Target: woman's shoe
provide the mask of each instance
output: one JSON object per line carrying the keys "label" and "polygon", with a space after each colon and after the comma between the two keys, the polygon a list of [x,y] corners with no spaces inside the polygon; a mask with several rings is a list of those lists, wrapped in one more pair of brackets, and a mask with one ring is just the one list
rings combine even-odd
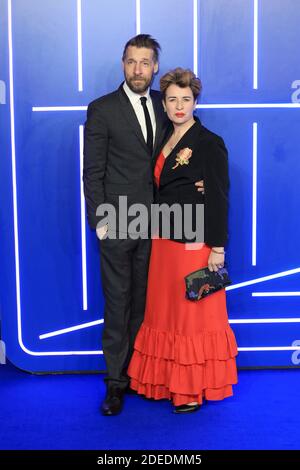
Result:
{"label": "woman's shoe", "polygon": [[197,411],[200,409],[200,405],[198,404],[191,405],[185,404],[183,405],[175,406],[173,410],[173,412],[177,414],[184,413],[189,413]]}

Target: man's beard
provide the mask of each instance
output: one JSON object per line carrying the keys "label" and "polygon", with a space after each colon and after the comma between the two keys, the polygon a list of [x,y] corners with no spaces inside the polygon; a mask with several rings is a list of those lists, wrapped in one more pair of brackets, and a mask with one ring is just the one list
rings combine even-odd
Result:
{"label": "man's beard", "polygon": [[147,90],[150,85],[152,78],[148,80],[149,79],[142,78],[138,79],[141,81],[133,81],[138,78],[140,77],[133,77],[129,78],[125,77],[126,82],[129,88],[135,93],[143,93]]}

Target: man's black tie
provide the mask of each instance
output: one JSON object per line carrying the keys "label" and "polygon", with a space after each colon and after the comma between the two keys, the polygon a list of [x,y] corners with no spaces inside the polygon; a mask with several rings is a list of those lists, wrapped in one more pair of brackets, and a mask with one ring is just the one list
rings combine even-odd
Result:
{"label": "man's black tie", "polygon": [[147,133],[147,145],[149,149],[151,154],[152,154],[153,150],[153,130],[152,126],[149,112],[146,104],[147,98],[145,97],[141,97],[140,99],[143,107],[145,117]]}

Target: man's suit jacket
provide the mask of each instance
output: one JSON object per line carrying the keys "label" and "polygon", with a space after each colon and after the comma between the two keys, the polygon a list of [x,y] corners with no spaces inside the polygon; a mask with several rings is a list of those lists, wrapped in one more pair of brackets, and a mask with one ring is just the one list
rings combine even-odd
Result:
{"label": "man's suit jacket", "polygon": [[[199,119],[195,117],[196,122],[184,135],[166,159],[160,177],[160,184],[156,192],[156,204],[171,204],[178,203],[183,208],[184,204],[191,204],[192,212],[191,223],[194,231],[196,227],[196,204],[204,204],[204,241],[209,246],[224,246],[228,238],[227,222],[229,181],[228,168],[228,155],[223,139],[200,124]],[[180,165],[175,168],[177,154],[184,148],[192,149],[192,155],[187,165]],[[204,179],[205,195],[195,190],[195,182]],[[197,241],[196,238],[191,240],[184,237],[184,232],[182,223],[182,236],[175,239],[179,242],[190,242]],[[174,218],[171,216],[171,232],[169,238],[174,240]],[[161,148],[168,139],[173,130],[173,126],[168,130]]]}
{"label": "man's suit jacket", "polygon": [[150,91],[156,120],[156,132],[152,156],[147,146],[139,123],[133,108],[121,84],[118,90],[92,101],[88,106],[87,117],[84,134],[84,155],[83,178],[88,220],[90,227],[94,229],[102,218],[96,215],[97,206],[104,203],[111,203],[118,210],[118,197],[123,195],[128,197],[128,206],[135,203],[142,203],[146,205],[150,216],[151,204],[153,200],[153,171],[157,150],[161,144],[167,119],[162,107],[161,96],[158,91]]}

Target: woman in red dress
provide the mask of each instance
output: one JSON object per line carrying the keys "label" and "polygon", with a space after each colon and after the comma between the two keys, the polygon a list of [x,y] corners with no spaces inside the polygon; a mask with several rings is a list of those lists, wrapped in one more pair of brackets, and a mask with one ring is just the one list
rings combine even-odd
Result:
{"label": "woman in red dress", "polygon": [[[204,240],[200,244],[197,237],[187,239],[184,233],[179,238],[172,229],[169,238],[161,236],[153,238],[149,270],[145,317],[135,340],[134,351],[128,370],[131,388],[150,399],[168,399],[173,402],[175,414],[197,411],[204,400],[221,400],[232,395],[232,384],[237,383],[236,361],[237,347],[234,334],[228,322],[225,288],[195,303],[186,299],[184,277],[191,272],[206,266],[215,271],[224,266],[225,253],[224,248],[228,239],[227,230],[228,192],[229,185],[227,152],[222,138],[206,129],[193,114],[202,83],[191,71],[178,68],[162,76],[160,83],[164,107],[172,124],[156,163],[154,174],[157,191],[157,202],[169,204],[191,204],[194,210],[197,204],[204,204]],[[204,179],[204,194],[195,191],[194,182]],[[190,223],[195,228],[195,210]]]}

